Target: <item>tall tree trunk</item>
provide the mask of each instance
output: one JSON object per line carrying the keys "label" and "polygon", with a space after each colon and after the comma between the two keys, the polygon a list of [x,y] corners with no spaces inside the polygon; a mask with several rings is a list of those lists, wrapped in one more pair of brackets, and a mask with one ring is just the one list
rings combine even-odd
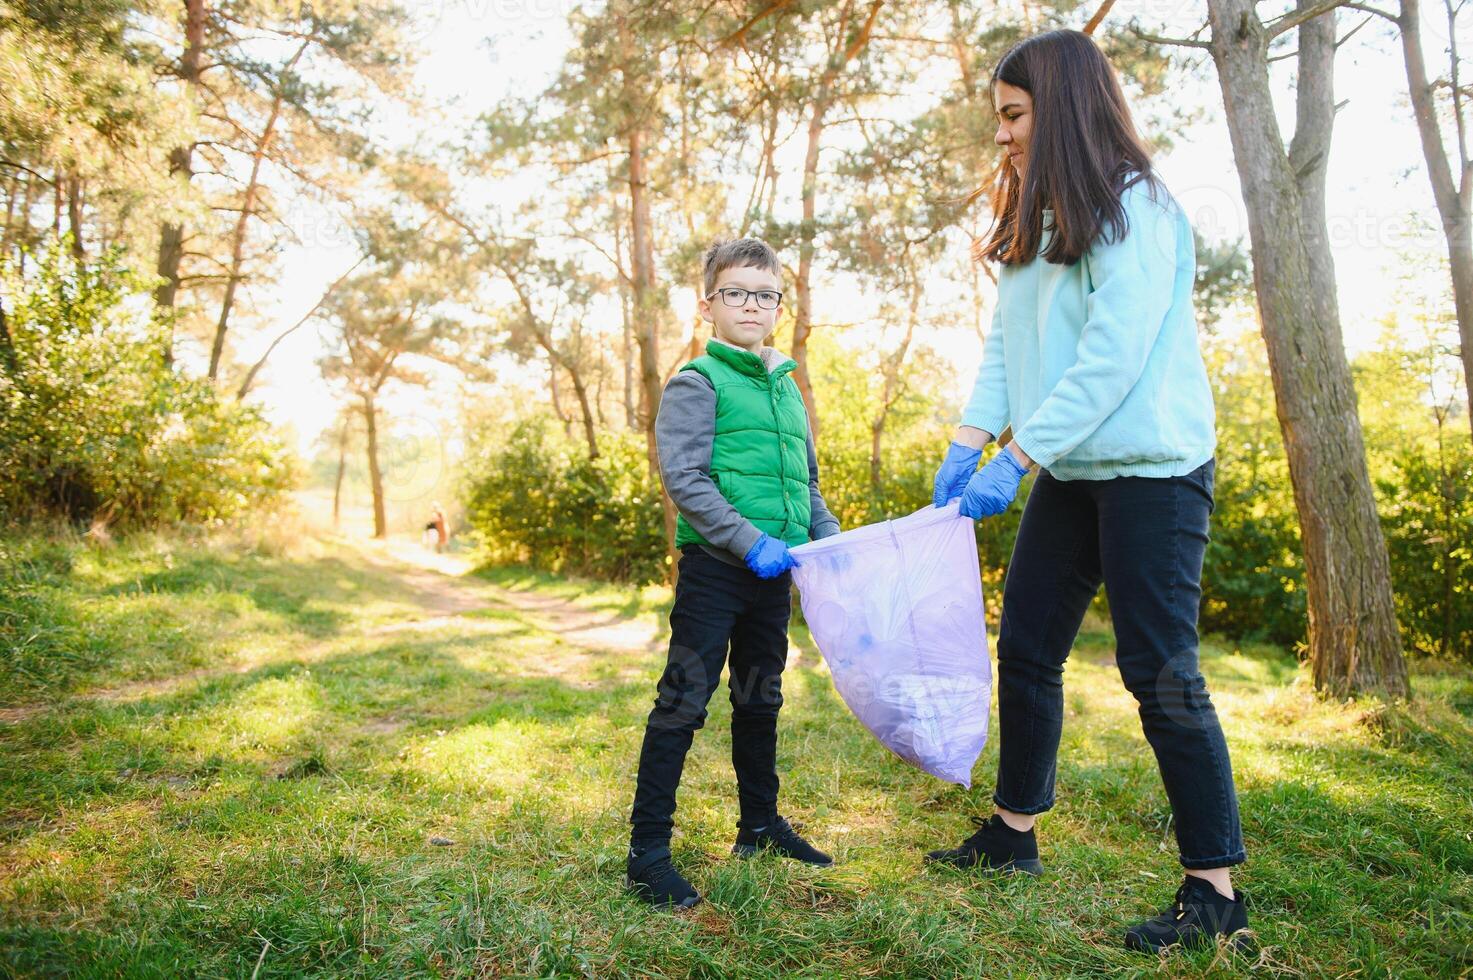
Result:
{"label": "tall tree trunk", "polygon": [[807,344],[812,328],[811,274],[815,255],[817,174],[827,102],[826,91],[821,90],[820,98],[813,105],[808,126],[801,194],[802,219],[800,225],[798,269],[794,289],[796,297],[791,354],[797,365],[792,374],[806,407],[810,427],[816,440],[820,432],[820,421],[807,364]]}
{"label": "tall tree trunk", "polygon": [[61,170],[56,170],[53,182],[53,218],[52,233],[54,238],[59,240],[62,234],[62,218],[64,207],[64,194],[65,180]]}
{"label": "tall tree trunk", "polygon": [[816,250],[816,211],[818,167],[827,114],[835,98],[834,87],[842,71],[867,45],[883,0],[871,0],[864,24],[851,40],[848,28],[855,0],[845,0],[824,72],[818,80],[808,126],[801,193],[802,217],[799,229],[799,259],[797,277],[794,287],[796,301],[791,355],[797,364],[793,376],[805,403],[810,426],[816,438],[819,434],[821,426],[807,363],[807,344],[812,328],[811,274]]}
{"label": "tall tree trunk", "polygon": [[1255,12],[1253,0],[1209,0],[1210,48],[1218,73],[1243,195],[1247,205],[1255,284],[1302,536],[1308,594],[1310,660],[1316,689],[1341,697],[1372,691],[1405,696],[1409,688],[1394,609],[1387,551],[1370,484],[1354,386],[1343,346],[1333,265],[1325,225],[1324,182],[1333,118],[1334,14],[1311,19],[1299,26],[1299,74],[1294,142],[1286,154],[1274,112],[1266,57],[1270,36]]}
{"label": "tall tree trunk", "polygon": [[3,227],[0,227],[0,258],[9,254],[12,228],[16,202],[22,175],[18,174],[7,174],[6,179],[5,201],[6,203]]}
{"label": "tall tree trunk", "polygon": [[[12,220],[16,195],[20,184],[19,175],[7,177],[6,188],[6,211],[3,232],[0,232],[0,261],[8,259]],[[0,356],[6,368],[13,372],[17,365],[17,361],[12,338],[9,332],[3,301],[0,301]]]}
{"label": "tall tree trunk", "polygon": [[562,402],[558,377],[558,364],[555,356],[550,356],[549,373],[549,388],[552,406],[566,437],[572,437],[571,418],[562,406]]}
{"label": "tall tree trunk", "polygon": [[[41,201],[45,188],[44,181],[38,176],[25,180],[24,193],[20,210],[20,226],[13,244],[27,246],[31,244],[30,240],[32,232],[32,213]],[[26,251],[22,250],[19,257],[21,273],[25,270]]]}
{"label": "tall tree trunk", "polygon": [[373,392],[364,392],[362,396],[367,440],[367,458],[372,494],[374,529],[374,538],[379,539],[387,538],[387,529],[383,482],[379,463],[375,397]]}
{"label": "tall tree trunk", "polygon": [[678,555],[675,548],[676,511],[673,502],[665,491],[660,473],[655,428],[662,393],[658,354],[658,329],[662,307],[656,289],[650,209],[644,153],[644,132],[637,126],[630,130],[627,138],[631,203],[631,248],[635,329],[640,358],[640,386],[644,410],[641,422],[646,438],[647,463],[651,477],[661,488],[662,511],[669,563],[669,579],[673,585],[678,574]]}
{"label": "tall tree trunk", "polygon": [[[230,316],[238,286],[241,281],[248,224],[254,212],[259,191],[261,168],[270,147],[279,118],[283,101],[279,80],[268,116],[252,153],[251,168],[232,233],[230,264],[212,346],[207,376],[212,381],[217,381]],[[281,70],[283,78],[291,72],[308,47],[305,41]]]}
{"label": "tall tree trunk", "polygon": [[770,223],[773,217],[777,194],[778,172],[775,162],[775,155],[781,112],[781,108],[776,97],[769,100],[768,128],[764,140],[762,171],[766,196],[760,203],[763,209],[764,220]]}
{"label": "tall tree trunk", "polygon": [[339,434],[339,453],[334,484],[333,505],[333,526],[336,531],[340,527],[341,495],[342,487],[345,475],[349,428],[349,416],[345,412]]}
{"label": "tall tree trunk", "polygon": [[30,235],[32,209],[34,205],[35,188],[39,181],[28,175],[20,182],[18,188],[21,198],[18,210],[19,221],[6,232],[6,257],[13,257],[17,265],[17,272],[23,275],[26,270],[27,253],[24,247]]}
{"label": "tall tree trunk", "polygon": [[14,372],[17,365],[17,360],[4,309],[3,303],[0,303],[0,360],[8,371]]}
{"label": "tall tree trunk", "polygon": [[[614,245],[613,257],[618,282],[622,333],[623,355],[621,359],[622,373],[622,397],[627,428],[638,429],[641,409],[634,382],[634,354],[636,346],[633,315],[632,270],[632,248],[629,262],[625,264],[626,247],[625,224],[626,218],[616,195],[611,202]],[[611,158],[609,176],[611,184],[618,179]]]}
{"label": "tall tree trunk", "polygon": [[[1467,207],[1463,207],[1458,215],[1450,221],[1444,216],[1443,224],[1453,289],[1455,314],[1458,325],[1460,351],[1465,379],[1465,394],[1468,400],[1467,404],[1473,409],[1473,215]],[[1473,428],[1473,410],[1469,410],[1469,426]]]}
{"label": "tall tree trunk", "polygon": [[604,387],[607,373],[607,347],[601,343],[598,348],[599,352],[599,361],[596,385],[592,400],[597,417],[598,427],[606,429],[608,425],[604,407],[605,401]]}
{"label": "tall tree trunk", "polygon": [[[636,343],[634,328],[631,291],[628,283],[621,278],[620,285],[620,306],[622,325],[623,356],[621,360],[622,376],[622,399],[625,412],[625,421],[629,429],[639,428],[640,406],[634,381],[634,358]],[[622,228],[616,231],[616,255],[622,254]],[[614,217],[616,222],[622,223],[623,217],[616,208]]]}
{"label": "tall tree trunk", "polygon": [[[180,266],[183,252],[184,232],[182,223],[167,220],[162,226],[157,263],[157,272],[162,281],[155,290],[154,297],[157,306],[171,308],[175,305],[180,281]],[[205,20],[205,0],[183,0],[185,11],[185,46],[181,57],[179,77],[188,93],[198,86],[203,57]],[[169,157],[169,174],[182,189],[187,187],[192,175],[192,142],[171,149]],[[165,363],[173,365],[172,334],[167,341],[163,356]]]}
{"label": "tall tree trunk", "polygon": [[[1464,97],[1459,69],[1455,24],[1449,24],[1453,118],[1457,130],[1458,166],[1456,175],[1450,162],[1439,121],[1437,107],[1424,56],[1420,28],[1419,0],[1401,0],[1399,16],[1395,19],[1401,38],[1409,95],[1448,252],[1468,404],[1473,409],[1473,206],[1473,172],[1467,162]],[[1469,423],[1473,426],[1473,411],[1469,412]]]}
{"label": "tall tree trunk", "polygon": [[907,312],[906,331],[895,353],[881,360],[883,380],[879,408],[871,421],[870,482],[872,489],[879,491],[883,481],[882,444],[889,413],[898,399],[904,392],[905,386],[902,380],[904,363],[919,320],[919,304],[921,300],[921,287],[913,269],[909,269],[911,284],[908,294],[909,308]]}
{"label": "tall tree trunk", "polygon": [[[669,566],[668,577],[673,586],[678,574],[678,556],[674,543],[676,512],[661,479],[654,427],[662,395],[658,354],[658,330],[664,306],[656,285],[646,158],[646,119],[634,118],[627,125],[624,138],[628,159],[628,175],[630,198],[630,249],[634,330],[639,350],[639,372],[642,408],[641,424],[645,434],[648,469],[651,477],[661,488],[661,500]],[[615,17],[623,64],[626,105],[633,107],[643,105],[644,99],[637,87],[640,82],[633,69],[637,61],[633,35],[626,12],[622,11]]]}
{"label": "tall tree trunk", "polygon": [[571,435],[571,421],[562,411],[556,373],[560,367],[567,372],[579,406],[586,443],[590,460],[598,458],[594,410],[590,402],[586,381],[574,362],[558,353],[549,336],[534,327],[536,338],[543,347],[549,358],[554,409],[563,423],[566,434]]}
{"label": "tall tree trunk", "polygon": [[1444,659],[1450,659],[1453,633],[1458,571],[1461,563],[1456,555],[1457,530],[1453,508],[1457,488],[1449,470],[1446,437],[1447,412],[1439,410],[1437,414],[1438,470],[1438,503],[1440,547],[1443,573],[1442,616],[1443,625],[1436,655]]}
{"label": "tall tree trunk", "polygon": [[85,259],[85,247],[83,242],[81,184],[80,179],[73,172],[67,178],[67,200],[68,222],[71,238],[70,246],[73,257],[78,260]]}
{"label": "tall tree trunk", "polygon": [[595,421],[587,389],[586,382],[578,371],[569,363],[568,368],[570,380],[581,411],[584,432],[590,460],[597,459],[599,455],[596,437]]}

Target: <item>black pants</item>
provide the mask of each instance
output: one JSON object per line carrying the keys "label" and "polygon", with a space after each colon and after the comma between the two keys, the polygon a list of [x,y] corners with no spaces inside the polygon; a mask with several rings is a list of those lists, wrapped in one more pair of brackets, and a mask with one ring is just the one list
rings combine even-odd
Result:
{"label": "black pants", "polygon": [[764,581],[745,567],[729,565],[693,545],[684,548],[671,618],[671,638],[667,661],[647,723],[640,757],[632,815],[632,840],[644,843],[668,841],[672,832],[677,790],[694,733],[702,727],[707,717],[706,707],[718,685],[730,650],[729,688],[732,707],[732,759],[737,782],[741,827],[760,827],[775,819],[779,781],[776,769],[776,723],[782,700],[780,678],[786,662],[791,580],[789,573]]}
{"label": "black pants", "polygon": [[1000,735],[1000,761],[994,800],[1002,808],[1024,814],[1044,812],[1054,804],[1056,762],[1063,717],[1063,668],[1085,613],[1102,580],[1105,585],[1117,641],[1116,660],[1124,682],[1137,701],[1146,739],[1154,751],[1172,809],[1182,865],[1193,870],[1240,864],[1245,856],[1227,745],[1199,668],[1197,621],[1201,593],[1200,582],[1213,498],[1215,462],[1211,460],[1183,477],[1061,481],[1041,471],[1028,498],[1006,578],[998,644]]}

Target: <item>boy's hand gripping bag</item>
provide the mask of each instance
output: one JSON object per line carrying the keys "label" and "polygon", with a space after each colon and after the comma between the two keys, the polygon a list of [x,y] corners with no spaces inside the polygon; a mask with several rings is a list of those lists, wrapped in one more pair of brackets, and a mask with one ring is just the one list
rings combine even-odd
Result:
{"label": "boy's hand gripping bag", "polygon": [[944,508],[928,507],[904,518],[865,526],[791,549],[800,564],[793,571],[807,625],[829,668],[837,691],[862,724],[896,755],[943,780],[970,787],[972,768],[986,741],[992,678],[983,617],[983,596],[972,520],[958,515],[959,501]]}

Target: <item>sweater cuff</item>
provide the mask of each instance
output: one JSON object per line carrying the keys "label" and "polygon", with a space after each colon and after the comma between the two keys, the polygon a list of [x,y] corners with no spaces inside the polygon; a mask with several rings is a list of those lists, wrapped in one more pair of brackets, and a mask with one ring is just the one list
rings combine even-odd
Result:
{"label": "sweater cuff", "polygon": [[968,411],[963,413],[960,424],[984,430],[996,439],[1008,425],[1008,418],[1004,415],[989,415],[979,410],[974,412]]}
{"label": "sweater cuff", "polygon": [[840,533],[841,527],[837,519],[822,522],[810,528],[810,539],[815,541]]}
{"label": "sweater cuff", "polygon": [[740,560],[744,562],[747,554],[762,536],[763,532],[747,520],[734,534],[727,548]]}
{"label": "sweater cuff", "polygon": [[1040,444],[1035,442],[1030,432],[1025,427],[1022,431],[1014,432],[1012,440],[1033,462],[1041,468],[1046,468],[1052,465],[1059,457]]}

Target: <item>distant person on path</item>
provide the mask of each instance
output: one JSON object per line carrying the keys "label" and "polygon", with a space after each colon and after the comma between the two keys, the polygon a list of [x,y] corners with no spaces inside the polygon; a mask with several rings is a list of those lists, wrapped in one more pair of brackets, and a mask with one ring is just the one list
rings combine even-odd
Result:
{"label": "distant person on path", "polygon": [[659,463],[665,488],[680,511],[675,542],[681,551],[667,662],[647,724],[638,765],[625,884],[632,892],[656,906],[690,908],[702,899],[673,865],[670,846],[677,791],[693,736],[703,725],[729,651],[732,747],[740,814],[733,852],[743,857],[765,850],[814,865],[830,865],[832,858],[809,845],[778,812],[777,723],[787,649],[793,545],[839,533],[840,527],[820,494],[816,451],[802,396],[791,374],[796,362],[764,344],[781,310],[781,264],[766,242],[745,238],[715,245],[705,253],[700,314],[715,330],[704,355],[685,365],[665,387],[656,422]]}
{"label": "distant person on path", "polygon": [[[972,395],[934,482],[937,506],[961,496],[960,512],[977,519],[1005,511],[1030,465],[1041,467],[1026,503],[1006,576],[998,642],[999,761],[992,816],[958,847],[928,854],[933,863],[1039,874],[1035,819],[1055,804],[1056,759],[1064,716],[1063,669],[1086,610],[1103,581],[1108,595],[1122,680],[1133,695],[1169,799],[1185,878],[1170,908],[1124,932],[1126,947],[1151,953],[1176,945],[1209,945],[1248,926],[1243,897],[1232,885],[1229,868],[1246,860],[1228,748],[1199,666],[1197,621],[1214,486],[1215,412],[1192,304],[1195,264],[1193,231],[1182,209],[1155,175],[1113,68],[1089,35],[1063,29],[1028,38],[1010,49],[993,72],[991,90],[998,118],[995,140],[1008,155],[993,193],[994,229],[976,246],[979,258],[1000,263],[997,307]],[[1013,440],[978,470],[982,448],[1011,423]]]}
{"label": "distant person on path", "polygon": [[448,543],[448,525],[446,517],[440,503],[437,501],[432,504],[432,516],[430,521],[426,524],[424,529],[425,533],[433,531],[435,535],[435,549],[437,553],[443,552]]}

